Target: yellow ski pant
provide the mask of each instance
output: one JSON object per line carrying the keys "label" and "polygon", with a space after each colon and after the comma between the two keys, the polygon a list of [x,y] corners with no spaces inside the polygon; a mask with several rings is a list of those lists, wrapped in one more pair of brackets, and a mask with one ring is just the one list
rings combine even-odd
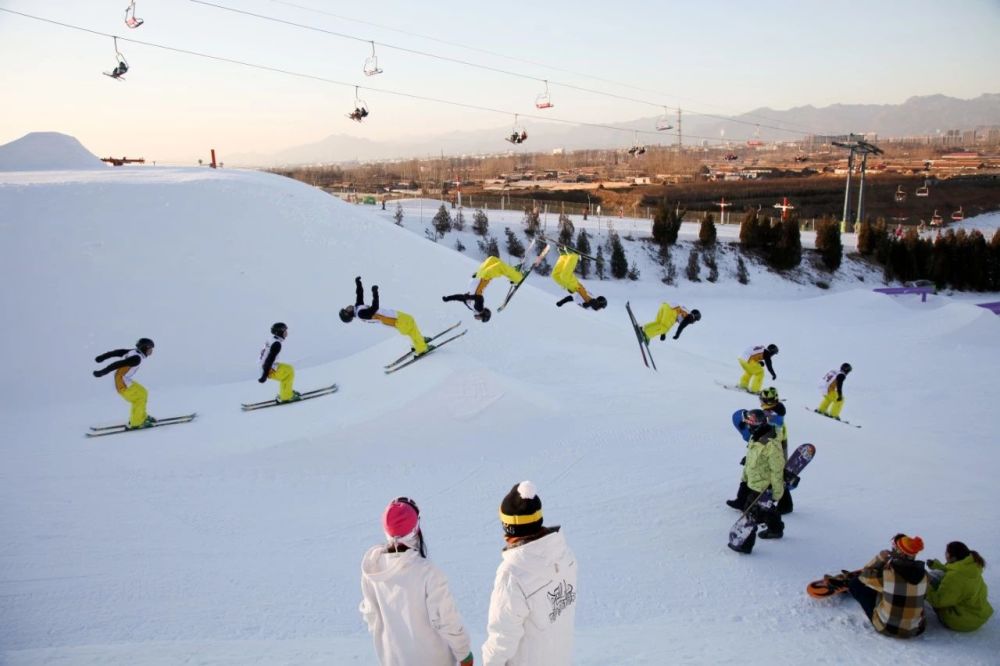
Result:
{"label": "yellow ski pant", "polygon": [[[475,277],[481,280],[489,281],[502,276],[507,278],[511,283],[516,284],[523,280],[523,275],[515,268],[507,264],[496,257],[490,256],[480,266],[477,271]],[[481,290],[476,293],[482,293]]]}
{"label": "yellow ski pant", "polygon": [[403,312],[397,311],[395,327],[401,334],[409,337],[413,344],[413,349],[417,355],[424,354],[427,350],[427,345],[421,332],[412,316]]}
{"label": "yellow ski pant", "polygon": [[578,294],[586,303],[592,299],[589,294],[575,276],[574,272],[580,258],[578,254],[572,253],[567,254],[562,254],[557,261],[551,274],[554,281],[560,286],[570,292]]}
{"label": "yellow ski pant", "polygon": [[843,399],[837,399],[837,392],[835,388],[827,392],[818,408],[819,412],[828,414],[830,416],[838,418],[844,403]]}
{"label": "yellow ski pant", "polygon": [[754,393],[760,392],[764,376],[764,367],[756,362],[750,362],[740,358],[739,362],[744,371],[739,381],[739,386]]}
{"label": "yellow ski pant", "polygon": [[281,402],[292,400],[293,394],[294,370],[292,365],[281,363],[277,363],[272,368],[268,374],[268,378],[280,382],[278,398]]}
{"label": "yellow ski pant", "polygon": [[146,407],[148,394],[146,389],[140,384],[136,382],[132,382],[129,386],[119,391],[119,395],[125,400],[131,404],[131,408],[129,422],[129,426],[135,428],[143,425],[147,416]]}
{"label": "yellow ski pant", "polygon": [[646,336],[647,340],[651,340],[658,336],[666,334],[675,324],[677,317],[677,311],[668,303],[663,303],[660,307],[654,320],[643,326],[643,330]]}

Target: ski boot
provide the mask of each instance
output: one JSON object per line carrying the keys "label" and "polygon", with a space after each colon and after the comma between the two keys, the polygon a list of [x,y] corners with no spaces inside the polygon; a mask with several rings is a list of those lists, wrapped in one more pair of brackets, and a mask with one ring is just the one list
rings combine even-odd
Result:
{"label": "ski boot", "polygon": [[758,536],[762,539],[779,539],[783,538],[783,530],[773,530],[769,528],[765,528],[765,529],[759,532]]}
{"label": "ski boot", "polygon": [[281,403],[292,402],[296,401],[301,400],[301,393],[293,390],[291,399],[286,400],[282,400],[279,395],[276,398],[276,402]]}

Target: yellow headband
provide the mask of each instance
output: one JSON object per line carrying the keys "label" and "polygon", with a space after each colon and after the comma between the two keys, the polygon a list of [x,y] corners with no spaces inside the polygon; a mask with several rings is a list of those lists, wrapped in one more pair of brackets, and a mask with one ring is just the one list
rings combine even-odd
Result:
{"label": "yellow headband", "polygon": [[533,523],[542,520],[542,511],[539,510],[532,514],[528,515],[507,515],[501,510],[499,514],[501,520],[504,524],[515,525],[523,525]]}

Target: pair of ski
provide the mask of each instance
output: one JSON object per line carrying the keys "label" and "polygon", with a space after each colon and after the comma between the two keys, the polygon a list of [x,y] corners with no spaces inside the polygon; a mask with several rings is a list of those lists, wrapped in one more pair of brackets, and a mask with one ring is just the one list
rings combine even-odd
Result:
{"label": "pair of ski", "polygon": [[839,418],[831,416],[816,409],[814,409],[807,407],[803,407],[808,411],[810,411],[834,421],[856,428],[861,428],[862,426],[858,424],[852,423]]}
{"label": "pair of ski", "polygon": [[[752,549],[756,540],[757,528],[761,521],[759,517],[762,511],[775,510],[775,506],[770,487],[759,494],[745,510],[730,529],[728,547],[735,551],[748,554]],[[801,445],[789,456],[784,469],[786,478],[790,475],[798,476],[814,457],[816,450],[815,445],[807,443]],[[790,492],[786,486],[785,492]]]}
{"label": "pair of ski", "polygon": [[457,323],[445,329],[432,337],[427,339],[428,345],[427,351],[421,355],[417,355],[411,350],[395,360],[384,366],[384,370],[385,374],[391,374],[403,368],[408,366],[429,355],[446,344],[463,336],[467,333],[466,329],[435,344],[430,344],[459,327],[462,322]]}
{"label": "pair of ski", "polygon": [[648,368],[652,367],[655,372],[657,369],[650,350],[649,345],[645,337],[643,330],[638,323],[628,301],[626,301],[626,308],[640,348],[644,364]]}
{"label": "pair of ski", "polygon": [[550,248],[550,246],[547,242],[542,249],[532,262],[528,269],[524,274],[520,282],[511,285],[503,302],[498,306],[497,311],[499,312],[504,310],[518,290],[526,281],[530,274],[542,263]]}
{"label": "pair of ski", "polygon": [[149,424],[134,428],[126,424],[118,424],[103,426],[92,426],[86,436],[92,438],[124,433],[127,432],[135,432],[149,429],[159,427],[191,422],[196,418],[197,414],[193,413],[191,414],[159,419]]}
{"label": "pair of ski", "polygon": [[252,411],[265,408],[291,404],[324,396],[337,392],[338,388],[337,384],[330,385],[301,393],[298,398],[286,401],[281,401],[276,398],[269,400],[251,403],[245,403],[241,404],[242,411]]}

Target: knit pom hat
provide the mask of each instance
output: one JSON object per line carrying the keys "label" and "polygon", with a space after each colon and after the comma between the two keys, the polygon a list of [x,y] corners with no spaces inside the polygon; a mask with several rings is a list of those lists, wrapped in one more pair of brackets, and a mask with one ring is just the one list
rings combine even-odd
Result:
{"label": "knit pom hat", "polygon": [[541,499],[537,496],[537,489],[531,481],[524,481],[515,485],[503,500],[500,506],[500,517],[506,536],[523,537],[533,535],[541,530],[543,522]]}
{"label": "knit pom hat", "polygon": [[398,540],[411,534],[418,528],[419,520],[419,512],[412,500],[408,500],[404,498],[398,498],[389,503],[383,515],[382,522],[385,534],[391,540]]}
{"label": "knit pom hat", "polygon": [[909,537],[904,534],[899,534],[893,540],[893,545],[899,552],[910,557],[914,557],[922,551],[924,547],[924,543],[919,536]]}

